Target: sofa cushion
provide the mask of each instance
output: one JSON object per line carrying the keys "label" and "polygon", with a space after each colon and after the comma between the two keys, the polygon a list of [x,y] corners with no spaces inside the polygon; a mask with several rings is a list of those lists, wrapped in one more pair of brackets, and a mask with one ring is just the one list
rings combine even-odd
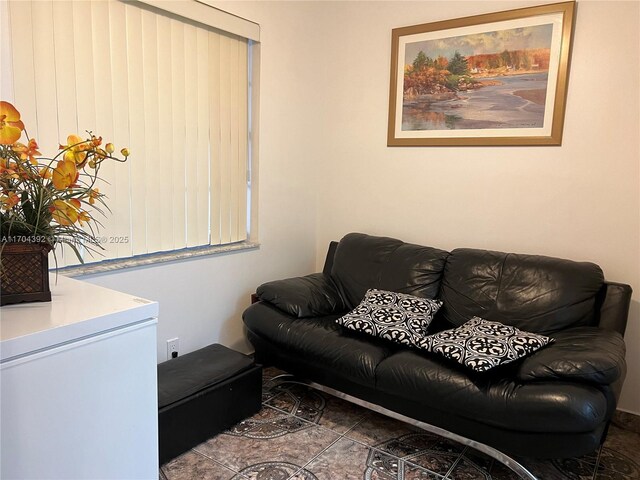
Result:
{"label": "sofa cushion", "polygon": [[522,331],[513,327],[475,317],[462,326],[416,339],[414,344],[420,348],[430,352],[436,353],[478,372],[483,372],[504,364],[517,360],[545,346],[553,340],[549,337]]}
{"label": "sofa cushion", "polygon": [[525,381],[573,380],[608,385],[624,377],[626,373],[625,346],[623,338],[619,333],[594,327],[577,327],[558,332],[554,336],[554,343],[546,348],[524,360],[517,372],[518,379]]}
{"label": "sofa cushion", "polygon": [[256,291],[259,298],[269,302],[285,312],[299,318],[327,315],[344,311],[344,304],[330,277],[322,273],[316,273],[301,277],[297,277],[273,281],[260,285]]}
{"label": "sofa cushion", "polygon": [[333,261],[331,274],[345,302],[348,309],[353,309],[362,299],[368,289],[373,288],[409,294],[424,298],[434,298],[438,295],[441,278],[448,252],[434,248],[410,244],[392,238],[371,236],[358,233],[352,233],[345,236],[338,244]]}
{"label": "sofa cushion", "polygon": [[376,370],[376,387],[381,391],[420,403],[426,409],[433,408],[497,427],[522,432],[564,433],[587,432],[597,428],[607,419],[608,407],[606,396],[596,385],[564,381],[522,383],[513,379],[512,375],[505,375],[505,369],[509,370],[510,366],[479,374],[435,355],[415,350],[403,349],[381,361]]}
{"label": "sofa cushion", "polygon": [[337,319],[336,323],[350,329],[406,345],[411,346],[425,336],[427,327],[442,304],[439,300],[426,299],[404,294],[374,289],[370,289],[357,307],[346,315]]}
{"label": "sofa cushion", "polygon": [[452,251],[447,259],[440,297],[443,301],[442,316],[455,327],[461,325],[474,315],[514,326],[526,331],[547,334],[570,327],[596,324],[594,303],[604,281],[602,270],[596,264],[540,256],[516,254],[470,249],[457,249]]}
{"label": "sofa cushion", "polygon": [[393,353],[395,345],[379,339],[352,332],[336,324],[335,321],[338,315],[332,315],[315,318],[298,319],[285,314],[280,310],[264,302],[258,302],[246,309],[243,314],[244,323],[251,333],[287,351],[290,356],[297,355],[311,360],[345,376],[362,385],[375,386],[375,370],[380,361]]}

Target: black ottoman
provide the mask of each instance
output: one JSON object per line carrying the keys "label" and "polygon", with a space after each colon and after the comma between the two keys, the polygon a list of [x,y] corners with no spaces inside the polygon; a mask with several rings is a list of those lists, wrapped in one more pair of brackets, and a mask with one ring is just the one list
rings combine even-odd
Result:
{"label": "black ottoman", "polygon": [[261,367],[256,365],[252,358],[218,344],[214,344],[158,365],[159,435],[159,459],[162,464],[257,412],[261,406],[261,388],[262,380]]}

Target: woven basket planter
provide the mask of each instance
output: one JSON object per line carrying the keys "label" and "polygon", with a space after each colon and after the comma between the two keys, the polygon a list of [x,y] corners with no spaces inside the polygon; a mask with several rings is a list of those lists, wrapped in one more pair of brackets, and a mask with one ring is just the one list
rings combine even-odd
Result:
{"label": "woven basket planter", "polygon": [[0,259],[1,265],[0,305],[12,304],[26,302],[51,301],[51,294],[49,285],[48,262],[48,254],[52,247],[46,243],[27,243],[18,242],[14,243],[6,243],[1,245]]}

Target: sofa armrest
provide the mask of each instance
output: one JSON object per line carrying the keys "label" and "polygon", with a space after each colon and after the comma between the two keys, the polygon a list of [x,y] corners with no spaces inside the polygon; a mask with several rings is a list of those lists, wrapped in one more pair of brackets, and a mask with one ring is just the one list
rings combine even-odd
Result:
{"label": "sofa armrest", "polygon": [[629,285],[625,284],[605,281],[602,292],[604,294],[600,310],[599,326],[604,329],[615,330],[624,336],[628,317],[632,293],[632,289]]}
{"label": "sofa armrest", "polygon": [[558,332],[553,335],[555,341],[524,360],[517,373],[518,379],[525,381],[552,379],[564,379],[582,381],[604,385],[609,385],[619,379],[623,379],[626,373],[625,350],[624,340],[619,333],[594,327],[577,327]]}
{"label": "sofa armrest", "polygon": [[287,313],[298,318],[321,316],[343,311],[345,307],[342,299],[329,276],[323,273],[316,273],[310,275],[269,282],[258,287],[257,294],[260,300],[268,302]]}

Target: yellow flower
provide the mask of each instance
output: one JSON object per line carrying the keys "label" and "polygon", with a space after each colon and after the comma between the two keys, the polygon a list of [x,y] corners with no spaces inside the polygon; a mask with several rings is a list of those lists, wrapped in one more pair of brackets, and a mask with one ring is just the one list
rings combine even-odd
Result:
{"label": "yellow flower", "polygon": [[121,153],[124,157],[128,157],[130,154],[129,150],[127,148],[123,148],[122,150],[121,148]]}
{"label": "yellow flower", "polygon": [[24,125],[20,119],[20,114],[12,104],[4,101],[0,101],[0,144],[6,145],[10,145],[16,142],[20,137],[24,129]]}
{"label": "yellow flower", "polygon": [[75,162],[71,160],[62,160],[57,163],[57,167],[53,171],[52,179],[54,187],[59,190],[64,190],[74,185],[78,179],[79,175]]}
{"label": "yellow flower", "polygon": [[53,204],[50,208],[51,213],[54,220],[61,225],[66,226],[71,225],[77,221],[79,217],[79,209],[81,204],[79,200],[75,199],[71,199],[67,201],[58,199],[54,200]]}
{"label": "yellow flower", "polygon": [[111,143],[107,143],[105,147],[106,152],[110,154],[114,153],[115,149],[115,146]]}
{"label": "yellow flower", "polygon": [[90,142],[82,139],[76,135],[69,135],[67,139],[67,145],[60,145],[60,149],[66,149],[63,157],[64,160],[73,161],[77,165],[81,167],[86,159],[87,155],[86,150],[90,149]]}

